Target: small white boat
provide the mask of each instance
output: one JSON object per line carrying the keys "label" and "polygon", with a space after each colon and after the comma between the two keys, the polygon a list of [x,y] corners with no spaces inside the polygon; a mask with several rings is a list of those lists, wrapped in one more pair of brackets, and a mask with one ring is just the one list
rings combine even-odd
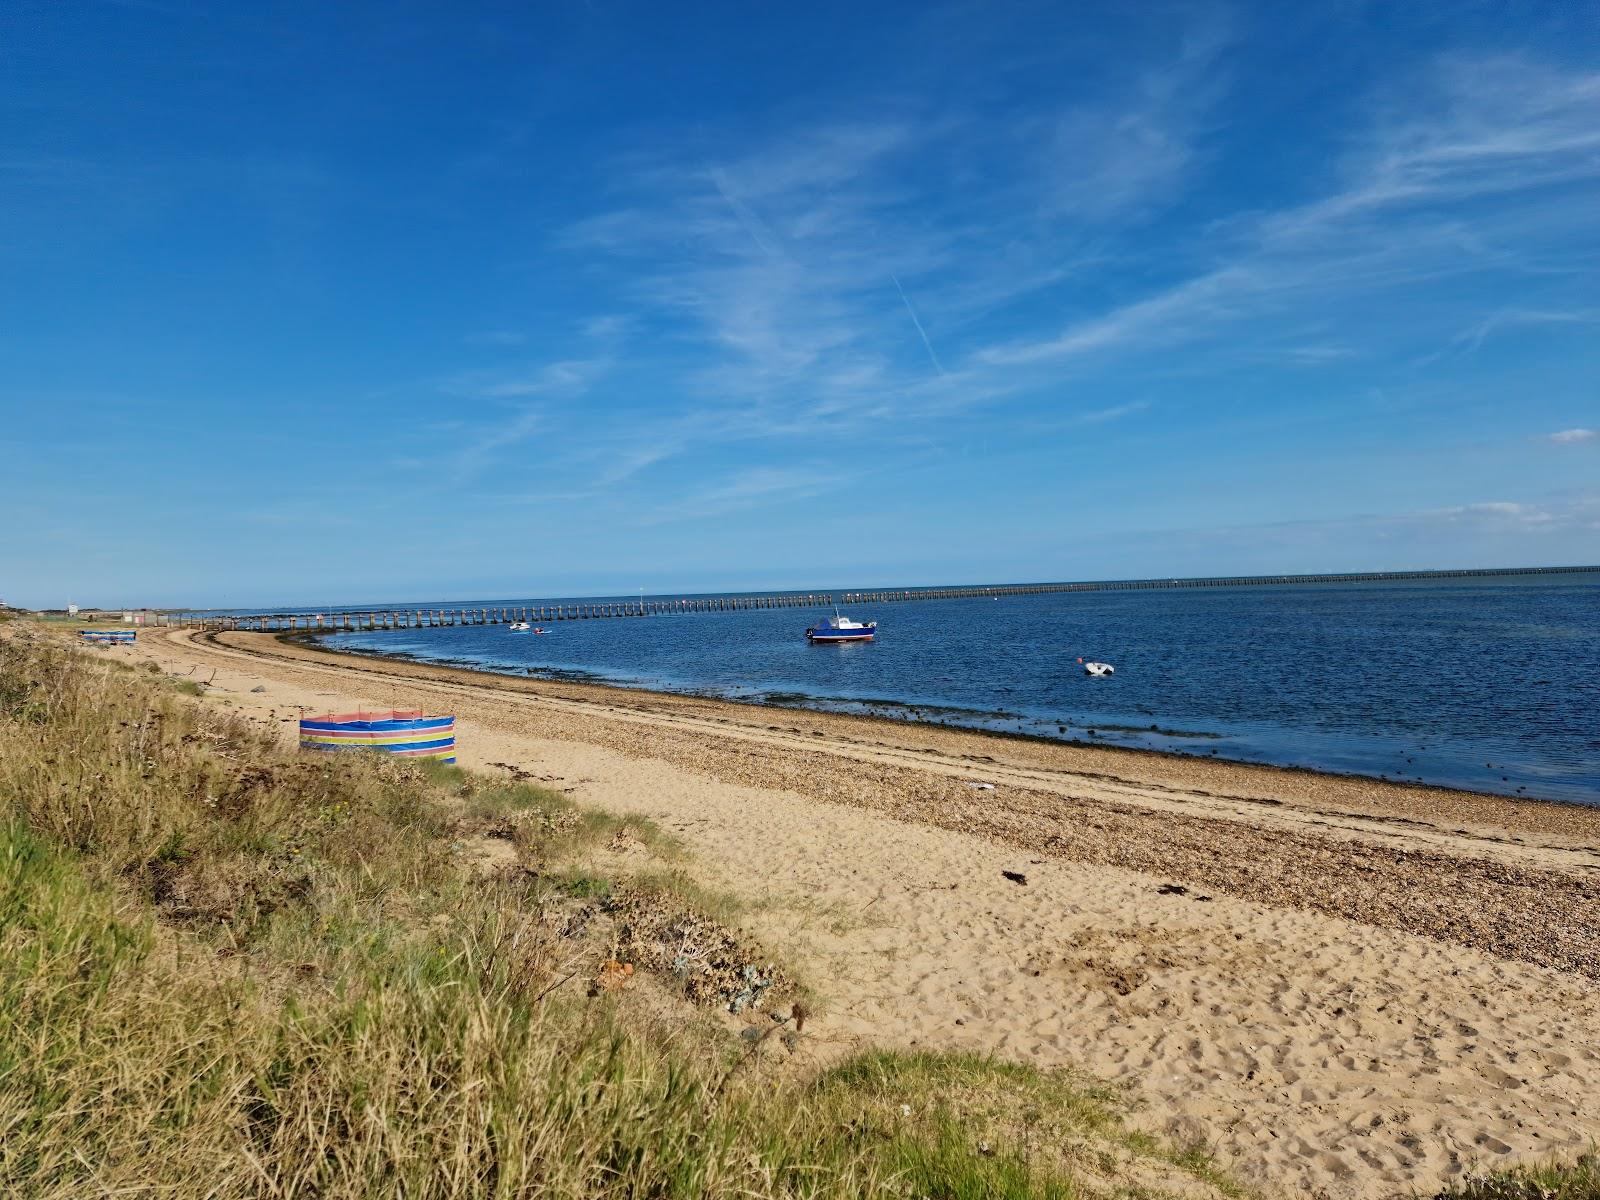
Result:
{"label": "small white boat", "polygon": [[1093,677],[1106,677],[1114,674],[1115,668],[1111,664],[1100,662],[1089,662],[1084,664],[1086,674]]}
{"label": "small white boat", "polygon": [[531,623],[519,621],[509,624],[508,629],[512,632],[529,632],[532,628]]}

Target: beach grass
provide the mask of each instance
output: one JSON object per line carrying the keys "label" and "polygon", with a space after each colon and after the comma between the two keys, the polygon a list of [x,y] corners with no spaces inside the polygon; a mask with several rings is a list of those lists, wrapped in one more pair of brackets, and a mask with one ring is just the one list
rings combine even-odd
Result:
{"label": "beach grass", "polygon": [[1543,1163],[1469,1174],[1466,1178],[1437,1193],[1435,1200],[1600,1200],[1600,1153],[1592,1150],[1571,1160],[1552,1159]]}
{"label": "beach grass", "polygon": [[[809,1056],[802,987],[735,929],[738,902],[702,888],[682,868],[682,849],[646,822],[590,811],[547,789],[373,755],[301,756],[280,748],[275,730],[184,694],[169,680],[13,627],[0,641],[0,1195],[26,1197],[101,1195],[417,1197],[983,1197],[1234,1194],[1206,1158],[1129,1130],[1123,1093],[1082,1078],[969,1056],[873,1051],[818,1072]],[[743,1006],[658,949],[658,929],[687,931],[751,984]],[[640,860],[639,869],[593,867],[601,854]],[[492,870],[476,852],[492,843],[510,850]]]}

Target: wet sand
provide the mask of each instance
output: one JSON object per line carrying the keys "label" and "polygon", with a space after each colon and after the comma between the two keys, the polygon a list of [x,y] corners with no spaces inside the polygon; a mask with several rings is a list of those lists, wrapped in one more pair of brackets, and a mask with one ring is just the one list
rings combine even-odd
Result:
{"label": "wet sand", "polygon": [[290,740],[301,709],[418,706],[459,715],[463,764],[494,771],[509,765],[591,804],[648,815],[687,843],[697,874],[755,900],[749,929],[816,983],[826,1001],[815,1037],[836,1050],[872,1043],[977,1049],[1047,1065],[1074,1065],[1126,1083],[1145,1102],[1145,1125],[1211,1145],[1246,1180],[1270,1193],[1369,1197],[1427,1189],[1463,1167],[1585,1149],[1600,1133],[1600,810],[1126,750],[1061,745],[967,731],[343,655],[261,634],[149,631],[137,648],[111,650],[211,684],[219,698],[279,723]]}

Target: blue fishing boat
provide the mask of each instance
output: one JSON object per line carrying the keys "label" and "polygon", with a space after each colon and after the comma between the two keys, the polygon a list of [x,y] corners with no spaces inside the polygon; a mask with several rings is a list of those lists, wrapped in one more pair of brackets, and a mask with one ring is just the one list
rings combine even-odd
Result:
{"label": "blue fishing boat", "polygon": [[856,642],[873,640],[877,626],[876,622],[860,623],[839,614],[836,609],[834,615],[825,619],[820,625],[805,630],[809,642]]}

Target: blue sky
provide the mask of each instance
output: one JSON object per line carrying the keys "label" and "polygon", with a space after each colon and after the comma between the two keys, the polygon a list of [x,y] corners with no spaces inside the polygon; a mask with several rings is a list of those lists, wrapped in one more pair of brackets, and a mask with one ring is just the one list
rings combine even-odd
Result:
{"label": "blue sky", "polygon": [[10,603],[231,604],[1600,562],[1600,44],[1592,8],[1578,4],[628,4],[213,4],[12,0],[0,14],[0,590]]}

